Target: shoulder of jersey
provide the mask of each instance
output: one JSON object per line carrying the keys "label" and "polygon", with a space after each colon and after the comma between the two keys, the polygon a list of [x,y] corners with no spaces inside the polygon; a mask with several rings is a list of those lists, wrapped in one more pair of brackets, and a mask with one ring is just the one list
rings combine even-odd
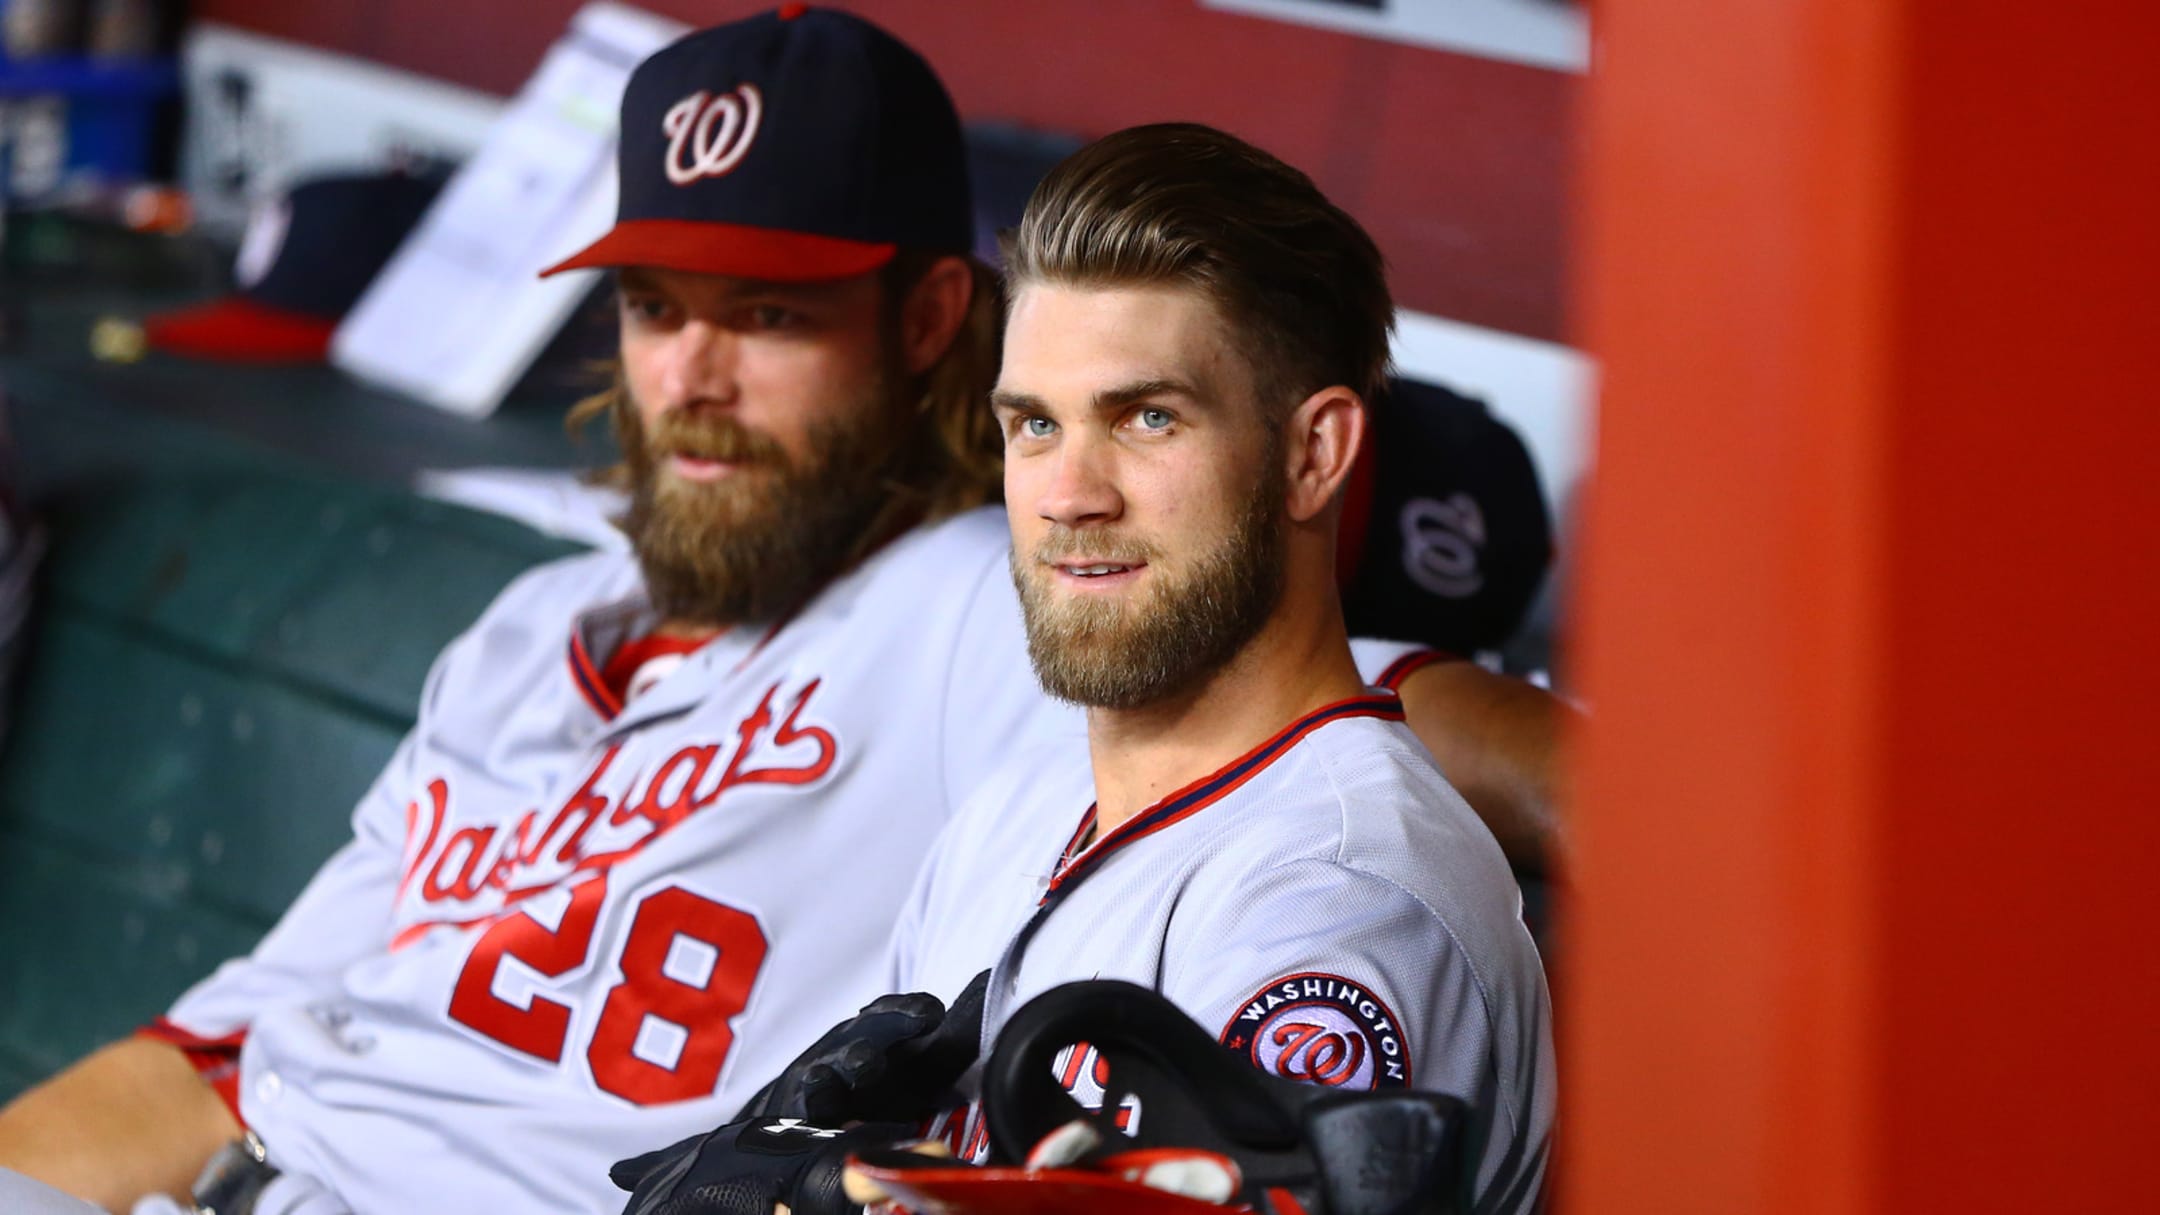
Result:
{"label": "shoulder of jersey", "polygon": [[1375,835],[1393,844],[1392,826],[1408,824],[1432,846],[1464,833],[1480,838],[1490,835],[1405,722],[1363,719],[1344,722],[1321,738],[1312,760],[1323,766],[1343,811],[1342,828],[1346,853],[1355,854]]}
{"label": "shoulder of jersey", "polygon": [[910,530],[876,552],[859,569],[837,581],[820,600],[820,612],[843,614],[865,609],[887,614],[902,604],[913,614],[936,614],[936,602],[961,603],[977,594],[986,572],[994,567],[1002,579],[1009,538],[1001,508],[980,508]]}
{"label": "shoulder of jersey", "polygon": [[[1404,724],[1362,720],[1313,758],[1324,766],[1340,810],[1335,854],[1327,859],[1343,869],[1375,877],[1417,899],[1457,933],[1479,937],[1515,925],[1520,915],[1520,891],[1497,842]],[[1323,816],[1308,816],[1317,827]]]}
{"label": "shoulder of jersey", "polygon": [[484,620],[518,617],[559,616],[566,620],[591,607],[617,601],[633,593],[640,584],[635,558],[626,552],[602,550],[559,558],[532,568],[513,578],[483,615]]}
{"label": "shoulder of jersey", "polygon": [[994,558],[1001,567],[1009,542],[1009,532],[1003,508],[987,505],[912,530],[889,545],[876,559],[882,571],[904,571],[945,580],[976,572]]}
{"label": "shoulder of jersey", "polygon": [[[1262,849],[1279,862],[1301,859],[1320,861],[1387,879],[1413,890],[1463,881],[1514,884],[1506,863],[1491,835],[1403,723],[1354,717],[1317,731],[1292,752],[1270,800],[1280,799],[1280,813],[1269,815],[1270,844]],[[1314,802],[1325,802],[1335,813],[1325,812]]]}

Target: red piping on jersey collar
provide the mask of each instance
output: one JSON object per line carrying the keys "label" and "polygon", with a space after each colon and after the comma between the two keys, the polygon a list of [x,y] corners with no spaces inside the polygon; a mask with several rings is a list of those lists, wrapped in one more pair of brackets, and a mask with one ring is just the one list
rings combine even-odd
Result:
{"label": "red piping on jersey collar", "polygon": [[1376,683],[1379,687],[1399,691],[1403,683],[1410,675],[1427,666],[1446,662],[1463,661],[1462,656],[1446,651],[1434,649],[1418,649],[1405,654],[1394,661],[1383,671]]}
{"label": "red piping on jersey collar", "polygon": [[[610,687],[604,673],[584,645],[581,636],[573,631],[569,647],[569,666],[573,682],[590,707],[604,719],[612,720],[623,711],[623,703]],[[733,670],[739,673],[786,625],[791,617],[775,623],[749,651]],[[705,643],[700,643],[684,653],[694,652]]]}
{"label": "red piping on jersey collar", "polygon": [[619,643],[601,670],[602,684],[619,702],[627,703],[629,689],[646,666],[664,657],[687,657],[711,641],[717,633],[693,638],[655,632]]}
{"label": "red piping on jersey collar", "polygon": [[573,682],[588,703],[602,718],[611,720],[621,712],[622,704],[608,688],[599,668],[585,647],[581,636],[573,629],[569,645],[569,665]]}
{"label": "red piping on jersey collar", "polygon": [[[1063,865],[1052,878],[1041,900],[1046,903],[1067,885],[1096,868],[1110,854],[1143,837],[1170,826],[1210,806],[1242,786],[1316,729],[1333,721],[1361,716],[1402,722],[1404,715],[1400,700],[1392,694],[1354,698],[1332,703],[1312,711],[1221,769],[1178,790],[1096,840],[1095,844]],[[1093,827],[1098,808],[1091,803],[1067,847],[1067,855]]]}

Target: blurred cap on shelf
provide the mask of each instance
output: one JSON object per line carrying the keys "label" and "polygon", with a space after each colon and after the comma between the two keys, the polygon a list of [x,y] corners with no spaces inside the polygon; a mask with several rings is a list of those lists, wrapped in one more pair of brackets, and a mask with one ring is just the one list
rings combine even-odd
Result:
{"label": "blurred cap on shelf", "polygon": [[194,357],[251,362],[304,362],[325,360],[334,330],[425,213],[442,186],[441,178],[380,173],[318,178],[299,185],[251,217],[235,266],[237,294],[205,304],[146,318],[141,326],[149,349]]}

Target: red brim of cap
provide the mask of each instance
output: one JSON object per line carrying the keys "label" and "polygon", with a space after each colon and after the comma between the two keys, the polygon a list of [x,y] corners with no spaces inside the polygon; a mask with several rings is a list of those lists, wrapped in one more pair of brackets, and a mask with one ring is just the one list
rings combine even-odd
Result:
{"label": "red brim of cap", "polygon": [[254,362],[325,362],[338,321],[269,308],[239,295],[192,308],[148,317],[143,322],[144,339],[151,348],[173,354],[229,361]]}
{"label": "red brim of cap", "polygon": [[875,1182],[905,1209],[942,1211],[950,1215],[1098,1215],[1107,1210],[1129,1215],[1212,1215],[1232,1208],[1130,1181],[1114,1173],[1077,1168],[1026,1169],[1007,1166],[939,1166],[932,1157],[922,1166],[896,1167],[851,1156],[847,1165]]}
{"label": "red brim of cap", "polygon": [[895,254],[897,246],[725,223],[673,220],[626,220],[578,254],[541,272],[542,277],[573,269],[646,267],[778,282],[810,282],[854,277],[883,267]]}

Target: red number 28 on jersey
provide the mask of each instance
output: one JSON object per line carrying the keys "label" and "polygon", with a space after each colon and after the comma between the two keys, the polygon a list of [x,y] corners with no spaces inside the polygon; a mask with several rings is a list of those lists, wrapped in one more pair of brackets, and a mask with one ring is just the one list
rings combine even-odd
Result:
{"label": "red number 28 on jersey", "polygon": [[[734,1038],[730,1020],[745,1008],[768,945],[755,917],[675,886],[646,895],[634,913],[620,960],[621,981],[609,990],[586,1053],[594,1080],[603,1090],[643,1106],[703,1097],[712,1093]],[[526,911],[512,912],[489,927],[476,942],[453,990],[448,1013],[453,1019],[515,1050],[552,1063],[561,1062],[572,1017],[572,1008],[535,992],[523,1009],[495,994],[492,984],[506,954],[547,978],[557,978],[583,966],[590,954],[608,880],[604,873],[575,887],[558,925],[551,929]],[[670,1024],[681,1037],[673,1065],[661,1065],[634,1050],[650,1016]],[[679,963],[668,973],[679,938],[694,944],[684,954],[700,961],[700,949],[712,951],[709,968]]]}

